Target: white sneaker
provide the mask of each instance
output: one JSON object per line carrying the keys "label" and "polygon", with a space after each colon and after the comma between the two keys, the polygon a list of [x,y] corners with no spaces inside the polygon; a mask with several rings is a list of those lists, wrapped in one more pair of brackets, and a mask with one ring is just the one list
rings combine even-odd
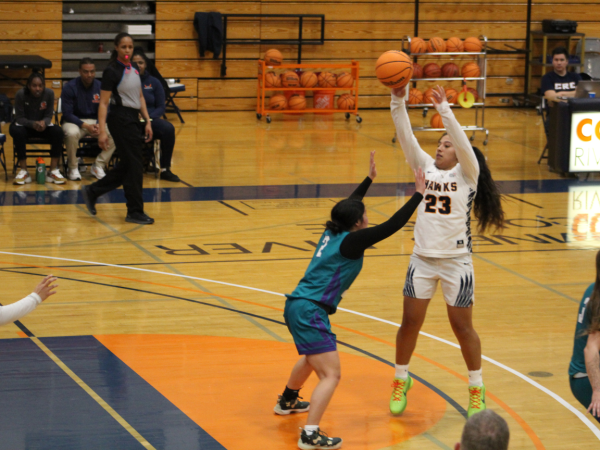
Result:
{"label": "white sneaker", "polygon": [[32,180],[27,171],[23,169],[20,169],[15,178],[13,184],[18,185],[23,185],[27,183],[31,183],[33,181]]}
{"label": "white sneaker", "polygon": [[51,183],[60,184],[64,184],[66,180],[65,179],[58,169],[55,169],[50,172],[46,178],[46,182]]}
{"label": "white sneaker", "polygon": [[81,173],[85,173],[87,171],[87,167],[84,163],[84,162],[83,158],[79,157],[77,158],[78,164],[78,169]]}
{"label": "white sneaker", "polygon": [[81,176],[79,171],[76,167],[75,169],[69,169],[68,172],[68,176],[69,180],[75,181],[79,181],[81,180]]}
{"label": "white sneaker", "polygon": [[106,176],[106,174],[103,168],[95,164],[93,164],[91,168],[91,174],[95,177],[100,180]]}

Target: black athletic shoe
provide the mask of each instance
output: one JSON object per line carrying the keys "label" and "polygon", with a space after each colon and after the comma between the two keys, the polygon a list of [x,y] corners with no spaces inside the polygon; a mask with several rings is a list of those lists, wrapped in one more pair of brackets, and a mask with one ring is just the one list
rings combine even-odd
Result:
{"label": "black athletic shoe", "polygon": [[166,170],[160,173],[160,179],[169,181],[174,182],[179,182],[181,181],[179,177],[171,172],[170,169],[166,169]]}
{"label": "black athletic shoe", "polygon": [[309,436],[303,428],[298,443],[298,447],[303,450],[324,449],[337,449],[341,448],[342,444],[342,439],[329,437],[322,431],[318,429]]}
{"label": "black athletic shoe", "polygon": [[125,222],[133,223],[142,225],[153,224],[155,220],[144,213],[131,213],[126,216]]}
{"label": "black athletic shoe", "polygon": [[91,215],[96,215],[97,212],[95,207],[96,201],[96,197],[89,191],[90,187],[86,185],[84,185],[81,189],[83,198],[86,206]]}
{"label": "black athletic shoe", "polygon": [[303,397],[299,397],[293,401],[288,401],[280,394],[276,405],[274,408],[274,413],[281,415],[288,415],[294,413],[307,412],[310,408],[310,403],[299,401]]}

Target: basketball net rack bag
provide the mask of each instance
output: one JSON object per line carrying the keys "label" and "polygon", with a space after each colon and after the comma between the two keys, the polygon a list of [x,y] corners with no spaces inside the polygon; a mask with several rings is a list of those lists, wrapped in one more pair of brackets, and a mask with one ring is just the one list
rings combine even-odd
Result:
{"label": "basketball net rack bag", "polygon": [[[278,113],[293,114],[316,113],[324,114],[341,113],[345,113],[346,120],[350,119],[350,115],[355,115],[358,123],[362,123],[362,119],[358,114],[359,76],[359,62],[353,60],[348,64],[284,64],[273,66],[267,65],[264,60],[258,60],[257,89],[257,101],[256,114],[259,121],[264,115],[268,124],[272,122],[271,114]],[[317,77],[319,72],[326,71],[330,69],[341,70],[349,72],[354,79],[354,83],[352,87],[313,87],[306,88],[300,86],[296,87],[266,87],[266,78],[267,72],[274,70],[287,71],[292,71],[297,72],[299,79],[303,70],[314,70]],[[314,107],[303,109],[270,109],[268,104],[270,96],[278,92],[283,93],[292,91],[300,95],[304,92],[305,96],[310,92],[317,93],[317,92],[328,93],[333,96],[337,93],[349,93],[354,101],[354,108],[350,109],[340,109],[336,108],[335,100],[332,108],[318,108]]]}
{"label": "basketball net rack bag", "polygon": [[[482,144],[487,146],[489,135],[489,131],[485,126],[485,104],[486,84],[487,62],[487,37],[480,35],[479,38],[482,43],[482,48],[481,52],[440,52],[410,53],[411,41],[411,37],[404,36],[402,42],[402,51],[413,57],[413,62],[417,62],[418,57],[428,57],[432,56],[438,58],[449,57],[448,61],[455,61],[456,57],[475,57],[480,70],[480,77],[447,77],[410,79],[413,87],[419,82],[443,82],[456,81],[475,82],[479,100],[471,105],[474,112],[474,125],[460,126],[467,133],[472,132],[470,139],[472,142],[475,138],[475,132],[480,131],[485,132],[485,139]],[[434,107],[432,103],[414,104],[408,104],[408,98],[409,90],[407,87],[406,92],[406,104],[409,109],[423,109],[423,117],[426,117],[429,109]],[[412,131],[427,131],[444,132],[445,128],[436,128],[425,126],[412,126]],[[461,107],[458,103],[451,103],[450,107]],[[396,135],[391,141],[396,143]]]}

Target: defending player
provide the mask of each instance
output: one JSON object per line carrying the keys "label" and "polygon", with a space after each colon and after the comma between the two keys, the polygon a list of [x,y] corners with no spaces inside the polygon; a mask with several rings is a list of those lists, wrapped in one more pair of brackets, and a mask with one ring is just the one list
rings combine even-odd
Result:
{"label": "defending player", "polygon": [[580,304],[575,334],[573,353],[569,368],[569,376],[571,391],[576,398],[600,423],[600,250],[596,255],[596,280],[586,290]]}
{"label": "defending player", "polygon": [[426,189],[424,200],[419,206],[414,233],[415,244],[406,276],[404,290],[403,319],[396,340],[396,370],[389,410],[394,414],[401,414],[407,406],[406,393],[414,383],[408,373],[408,366],[430,301],[440,281],[451,325],[460,345],[468,369],[470,398],[468,416],[485,409],[485,387],[482,380],[480,339],[472,324],[475,279],[471,256],[472,249],[470,216],[473,206],[480,233],[490,227],[502,228],[504,219],[500,194],[493,180],[482,153],[472,146],[449,107],[444,89],[438,86],[434,91],[434,105],[441,116],[447,133],[439,139],[435,159],[422,150],[412,132],[410,121],[404,104],[405,88],[392,90],[391,112],[396,128],[398,138],[410,167],[414,170],[423,169],[426,179]]}
{"label": "defending player", "polygon": [[[416,171],[416,192],[408,202],[387,221],[369,229],[363,198],[376,175],[375,151],[371,152],[369,174],[349,198],[338,202],[331,211],[331,220],[327,222],[326,227],[304,276],[292,294],[288,294],[284,312],[285,321],[292,335],[299,354],[303,355],[295,365],[285,389],[273,410],[278,414],[283,415],[310,410],[306,425],[302,431],[298,444],[299,449],[339,449],[343,439],[329,437],[319,429],[320,421],[340,379],[340,363],[336,345],[336,335],[332,333],[328,316],[335,313],[345,291],[350,287],[362,268],[364,251],[371,246],[400,230],[410,218],[421,201],[425,187],[423,170]],[[320,379],[311,397],[311,404],[299,400],[298,392],[314,370]]]}

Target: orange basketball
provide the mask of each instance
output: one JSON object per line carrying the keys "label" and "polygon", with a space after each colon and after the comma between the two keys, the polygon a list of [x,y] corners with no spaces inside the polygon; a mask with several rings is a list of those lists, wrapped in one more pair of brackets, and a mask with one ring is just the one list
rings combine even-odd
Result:
{"label": "orange basketball", "polygon": [[265,53],[264,58],[266,64],[269,65],[273,66],[277,65],[281,65],[282,61],[283,61],[283,57],[280,51],[276,49],[270,49]]}
{"label": "orange basketball", "polygon": [[318,76],[318,86],[326,88],[331,87],[336,87],[336,75],[332,73],[328,72],[321,72]]}
{"label": "orange basketball", "polygon": [[464,44],[462,40],[460,38],[456,37],[450,37],[446,42],[446,48],[448,52],[463,52],[464,50]]}
{"label": "orange basketball", "polygon": [[478,77],[482,74],[481,73],[480,69],[477,63],[473,62],[468,62],[462,66],[461,72],[462,76],[467,78],[470,77]]}
{"label": "orange basketball", "polygon": [[413,74],[412,78],[415,79],[419,79],[423,77],[423,69],[419,64],[415,63],[413,63]]}
{"label": "orange basketball", "polygon": [[375,72],[377,77],[381,83],[390,88],[399,88],[405,86],[410,80],[413,74],[413,66],[411,58],[403,52],[394,50],[383,53],[383,54],[377,59]]}
{"label": "orange basketball", "polygon": [[475,101],[478,101],[479,97],[477,90],[473,88],[469,87],[467,87],[467,91],[472,93],[474,97]]}
{"label": "orange basketball", "polygon": [[307,71],[303,72],[300,78],[300,85],[303,87],[307,88],[311,88],[317,86],[318,82],[318,79],[315,73],[311,71]]}
{"label": "orange basketball", "polygon": [[301,110],[306,108],[306,100],[304,96],[298,95],[293,95],[289,98],[288,103],[288,108],[291,109],[297,110]]}
{"label": "orange basketball", "polygon": [[439,65],[435,63],[427,63],[423,68],[423,74],[425,78],[437,78],[441,77],[441,70]]}
{"label": "orange basketball", "polygon": [[283,74],[281,74],[281,78],[282,86],[285,87],[296,87],[300,86],[300,81],[298,76],[296,72],[292,71],[288,71]]}
{"label": "orange basketball", "polygon": [[287,101],[284,95],[280,94],[276,94],[278,95],[273,95],[270,99],[269,104],[269,108],[275,110],[281,110],[286,109],[287,105]]}
{"label": "orange basketball", "polygon": [[422,39],[418,37],[411,38],[410,49],[411,54],[418,53],[425,53],[427,50],[427,43]]}
{"label": "orange basketball", "polygon": [[437,113],[433,115],[430,120],[430,124],[432,128],[439,128],[443,129],[444,127],[444,125],[441,117],[439,113]]}
{"label": "orange basketball", "polygon": [[481,42],[479,38],[475,37],[468,37],[464,42],[464,51],[469,52],[481,52],[483,48],[482,42]]}
{"label": "orange basketball", "polygon": [[265,86],[268,87],[281,87],[281,81],[280,77],[275,74],[275,72],[268,72],[265,76]]}
{"label": "orange basketball", "polygon": [[353,87],[354,81],[354,80],[353,76],[349,73],[343,72],[345,73],[338,74],[337,77],[337,86],[340,87],[345,88],[349,88]]}
{"label": "orange basketball", "polygon": [[426,104],[432,104],[433,102],[433,93],[434,89],[432,88],[430,88],[425,91],[423,95],[423,102]]}
{"label": "orange basketball", "polygon": [[450,88],[445,88],[446,98],[447,96],[448,103],[456,103],[457,101],[458,93],[455,89],[448,87]]}
{"label": "orange basketball", "polygon": [[444,40],[442,38],[438,37],[432,37],[428,42],[427,46],[427,50],[429,53],[436,52],[445,52],[446,50],[446,44]]}
{"label": "orange basketball", "polygon": [[441,69],[441,76],[444,77],[449,78],[453,77],[458,77],[460,72],[458,67],[455,63],[449,62],[443,65]]}
{"label": "orange basketball", "polygon": [[339,96],[337,103],[338,109],[347,110],[349,110],[354,109],[355,105],[354,98],[351,94],[343,94]]}
{"label": "orange basketball", "polygon": [[409,92],[409,104],[422,104],[423,102],[423,94],[419,89],[415,88],[411,88]]}

